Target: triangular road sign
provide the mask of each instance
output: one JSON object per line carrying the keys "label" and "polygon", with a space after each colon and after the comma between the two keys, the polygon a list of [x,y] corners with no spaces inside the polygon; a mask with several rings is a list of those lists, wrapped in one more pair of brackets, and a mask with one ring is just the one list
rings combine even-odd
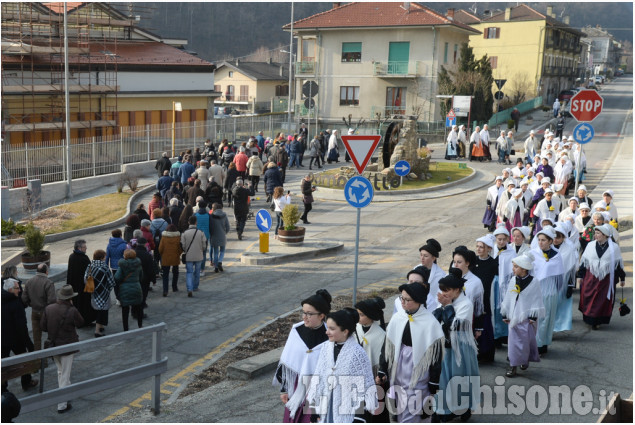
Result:
{"label": "triangular road sign", "polygon": [[361,174],[369,162],[372,155],[381,139],[381,135],[342,135],[341,138],[359,174]]}
{"label": "triangular road sign", "polygon": [[448,118],[454,118],[456,117],[455,113],[453,109],[450,109],[450,110],[447,115]]}

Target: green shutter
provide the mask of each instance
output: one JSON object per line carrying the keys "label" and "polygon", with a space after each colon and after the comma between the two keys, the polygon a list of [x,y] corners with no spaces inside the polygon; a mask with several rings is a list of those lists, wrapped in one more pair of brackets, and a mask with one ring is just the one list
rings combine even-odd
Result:
{"label": "green shutter", "polygon": [[361,52],[362,47],[362,43],[360,42],[343,42],[342,45],[342,53],[357,53]]}

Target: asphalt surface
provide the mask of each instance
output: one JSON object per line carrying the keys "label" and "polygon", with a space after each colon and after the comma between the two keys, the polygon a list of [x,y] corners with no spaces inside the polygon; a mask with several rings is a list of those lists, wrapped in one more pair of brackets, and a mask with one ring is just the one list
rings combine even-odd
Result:
{"label": "asphalt surface", "polygon": [[[350,292],[354,279],[353,274],[356,213],[345,201],[321,201],[319,195],[309,218],[313,224],[307,227],[307,239],[343,241],[346,246],[338,254],[279,265],[247,266],[238,264],[241,253],[258,240],[255,223],[248,223],[244,241],[238,241],[234,233],[230,233],[223,274],[206,274],[194,298],[187,298],[180,282],[181,291],[166,298],[160,296],[160,283],[150,295],[147,323],[167,322],[169,328],[163,339],[164,354],[169,358],[168,371],[162,379],[162,415],[148,415],[150,380],[74,400],[73,409],[62,417],[51,407],[19,417],[18,422],[95,422],[104,421],[145,422],[279,422],[282,415],[281,404],[268,376],[246,383],[228,381],[182,400],[176,401],[179,392],[191,378],[259,326],[298,307],[298,301],[320,288],[327,288],[331,293]],[[452,248],[460,244],[471,246],[476,238],[485,234],[480,222],[484,208],[485,189],[474,188],[471,192],[434,199],[372,203],[362,211],[361,218],[358,286],[367,288],[396,287],[404,280],[405,272],[419,262],[417,248],[428,238],[435,237],[444,246],[439,262],[442,267],[448,268]],[[544,361],[527,371],[526,376],[504,384],[588,385],[597,399],[602,389],[616,391],[628,396],[632,391],[632,316],[621,318],[615,314],[612,324],[599,332],[591,332],[581,322],[580,313],[574,310],[574,331],[558,336]],[[607,111],[594,121],[597,139],[586,146],[589,175],[587,186],[592,187],[600,183],[613,163],[632,160],[632,125],[626,125],[624,139],[617,137],[632,106],[632,80],[630,76],[608,84],[602,91]],[[128,367],[150,358],[150,340],[132,343],[121,343],[98,352],[77,354],[71,379],[77,381]],[[537,417],[525,412],[520,415],[474,415],[474,422],[595,421],[599,414],[557,416],[542,414]],[[621,169],[623,185],[611,189],[627,193],[625,206],[620,205],[620,216],[632,215],[632,172]],[[482,383],[491,384],[505,371],[504,352],[498,352],[496,364],[482,368]],[[53,243],[53,263],[65,263],[72,249],[72,240]],[[86,236],[89,251],[107,246],[108,231]],[[469,164],[492,179],[503,168],[494,162]],[[107,333],[121,331],[120,309],[112,307]],[[528,131],[550,118],[546,113],[540,120],[536,112],[532,127],[521,121],[519,145]],[[288,188],[298,193],[300,180],[303,171],[288,171]],[[46,370],[45,388],[56,388],[55,368]],[[81,340],[92,338],[93,329],[80,329]],[[625,296],[632,301],[632,268]],[[631,248],[628,256],[632,261],[632,234],[621,243]],[[436,161],[444,157],[440,144],[432,156]],[[19,398],[24,394],[14,380],[11,384]],[[570,119],[564,132],[570,134],[576,123]],[[264,207],[264,197],[254,200],[254,208]],[[622,148],[624,143],[630,144],[630,159]]]}

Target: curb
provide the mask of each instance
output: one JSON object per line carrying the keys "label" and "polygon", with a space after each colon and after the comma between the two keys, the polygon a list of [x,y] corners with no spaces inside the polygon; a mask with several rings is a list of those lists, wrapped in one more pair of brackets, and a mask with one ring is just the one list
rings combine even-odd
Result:
{"label": "curb", "polygon": [[[124,216],[111,222],[81,229],[48,235],[45,236],[44,243],[51,243],[88,233],[97,232],[115,227],[123,224],[132,210],[130,206],[142,196],[153,190],[156,190],[155,186],[149,186],[136,192],[130,197],[126,208],[126,212]],[[1,247],[18,247],[25,246],[24,238],[19,239],[5,240],[1,241]]]}
{"label": "curb", "polygon": [[273,255],[269,254],[265,254],[258,252],[246,252],[241,255],[241,263],[247,265],[279,264],[280,263],[315,257],[322,254],[336,252],[344,248],[344,242],[336,242],[324,248],[319,248],[305,251],[286,254]]}

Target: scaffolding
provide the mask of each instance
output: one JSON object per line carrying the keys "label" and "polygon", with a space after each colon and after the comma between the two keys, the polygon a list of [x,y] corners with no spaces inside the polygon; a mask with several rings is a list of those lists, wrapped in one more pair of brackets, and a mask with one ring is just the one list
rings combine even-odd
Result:
{"label": "scaffolding", "polygon": [[65,135],[64,52],[64,6],[67,13],[67,25],[69,68],[70,131],[73,138],[103,136],[117,133],[117,95],[119,88],[117,82],[117,41],[129,39],[134,22],[104,3],[54,3],[2,2],[1,7],[2,81],[2,131],[4,143],[19,144],[36,144],[46,140],[64,139]]}

